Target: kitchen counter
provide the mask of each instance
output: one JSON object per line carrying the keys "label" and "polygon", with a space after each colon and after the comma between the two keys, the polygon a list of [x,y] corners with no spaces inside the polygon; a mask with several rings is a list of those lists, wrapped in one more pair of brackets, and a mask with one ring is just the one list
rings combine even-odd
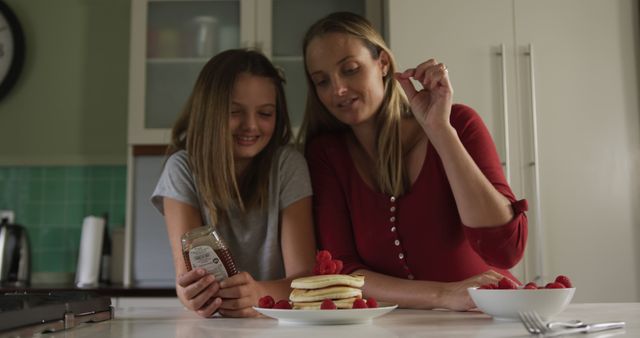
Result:
{"label": "kitchen counter", "polygon": [[[42,337],[89,337],[93,338],[112,337],[160,338],[165,337],[287,337],[304,338],[323,337],[376,338],[429,336],[438,337],[534,337],[528,334],[520,322],[495,320],[481,312],[458,312],[397,309],[388,314],[375,319],[370,324],[313,326],[299,325],[280,325],[275,319],[265,318],[233,319],[219,317],[204,319],[180,307],[156,308],[136,306],[115,309],[115,318],[109,321],[81,325],[71,330],[42,335]],[[552,319],[557,320],[581,319],[586,322],[605,321],[626,321],[626,328],[587,335],[580,334],[576,337],[604,337],[621,336],[640,337],[640,303],[594,303],[592,304],[572,304],[561,314]]]}
{"label": "kitchen counter", "polygon": [[71,284],[38,284],[26,286],[3,285],[0,285],[0,294],[17,292],[18,293],[42,293],[54,291],[88,291],[99,295],[113,297],[176,297],[175,288],[161,287],[138,287],[134,286],[128,287],[116,284],[106,285],[100,285],[93,287],[83,288],[79,288]]}

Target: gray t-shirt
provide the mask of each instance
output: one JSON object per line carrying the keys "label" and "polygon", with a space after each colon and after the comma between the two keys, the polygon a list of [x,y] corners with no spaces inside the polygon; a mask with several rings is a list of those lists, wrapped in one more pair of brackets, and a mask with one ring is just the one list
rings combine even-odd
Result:
{"label": "gray t-shirt", "polygon": [[[230,225],[223,221],[215,226],[229,247],[240,271],[247,271],[257,280],[271,280],[285,278],[285,273],[280,241],[279,212],[293,203],[312,194],[308,168],[304,157],[291,146],[284,146],[279,149],[274,158],[270,172],[268,208],[248,210],[244,216],[240,210],[234,209],[229,212]],[[186,151],[178,151],[169,157],[151,199],[152,204],[164,215],[163,198],[168,197],[193,206],[199,209],[203,219],[207,224],[211,223],[189,167]]]}

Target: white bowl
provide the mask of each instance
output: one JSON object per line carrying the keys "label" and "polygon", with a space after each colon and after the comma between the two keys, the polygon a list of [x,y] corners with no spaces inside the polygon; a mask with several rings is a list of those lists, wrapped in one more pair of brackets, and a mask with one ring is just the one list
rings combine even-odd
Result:
{"label": "white bowl", "polygon": [[497,319],[519,319],[518,312],[525,311],[536,311],[543,319],[548,319],[563,311],[570,302],[575,292],[575,288],[549,289],[488,289],[468,288],[468,292],[478,308],[485,313]]}

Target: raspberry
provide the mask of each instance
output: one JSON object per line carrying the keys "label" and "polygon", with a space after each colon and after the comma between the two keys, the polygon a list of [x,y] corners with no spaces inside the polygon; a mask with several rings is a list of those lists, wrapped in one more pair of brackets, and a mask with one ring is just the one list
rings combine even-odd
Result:
{"label": "raspberry", "polygon": [[317,265],[315,265],[312,272],[313,272],[314,275],[319,275],[321,274],[319,268],[319,266]]}
{"label": "raspberry", "polygon": [[318,269],[320,274],[324,275],[325,274],[333,274],[336,269],[336,265],[333,261],[329,260],[330,261],[320,261],[318,265]]}
{"label": "raspberry", "polygon": [[374,297],[369,297],[366,302],[367,302],[367,307],[370,308],[377,308],[378,306],[378,304]]}
{"label": "raspberry", "polygon": [[337,308],[334,302],[330,299],[326,299],[322,301],[321,306],[321,310],[332,310]]}
{"label": "raspberry", "polygon": [[570,280],[567,276],[563,275],[558,275],[555,280],[555,282],[563,284],[566,288],[572,288],[572,284]]}
{"label": "raspberry", "polygon": [[352,308],[355,309],[367,308],[368,306],[365,300],[359,298],[354,301],[353,304]]}
{"label": "raspberry", "polygon": [[288,300],[280,300],[272,307],[275,309],[292,309],[292,307]]}
{"label": "raspberry", "polygon": [[340,274],[343,268],[343,263],[342,261],[338,259],[334,259],[333,262],[335,263],[336,267],[334,273],[336,274]]}
{"label": "raspberry", "polygon": [[320,250],[316,255],[316,262],[330,261],[332,260],[332,256],[330,252],[326,250]]}
{"label": "raspberry", "polygon": [[538,287],[535,282],[530,282],[526,284],[523,288],[524,289],[538,289]]}
{"label": "raspberry", "polygon": [[258,306],[261,308],[273,308],[275,303],[273,298],[269,295],[262,297],[259,299]]}
{"label": "raspberry", "polygon": [[498,288],[501,289],[516,289],[517,287],[517,285],[507,277],[503,277],[498,283]]}
{"label": "raspberry", "polygon": [[561,283],[557,282],[551,282],[547,284],[546,284],[545,288],[548,289],[561,289],[566,287]]}
{"label": "raspberry", "polygon": [[488,283],[490,284],[485,284],[480,286],[479,289],[496,289],[496,286],[494,284]]}

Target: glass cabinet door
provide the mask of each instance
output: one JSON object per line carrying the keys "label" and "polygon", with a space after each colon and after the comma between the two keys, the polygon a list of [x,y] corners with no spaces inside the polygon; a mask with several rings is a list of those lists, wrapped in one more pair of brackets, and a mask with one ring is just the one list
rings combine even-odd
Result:
{"label": "glass cabinet door", "polygon": [[[377,10],[381,10],[381,2],[362,0],[325,0],[321,1],[311,0],[272,0],[272,43],[271,50],[273,62],[284,70],[287,82],[285,87],[292,126],[297,130],[302,122],[307,91],[307,87],[303,65],[302,48],[302,40],[307,29],[317,20],[335,11],[350,11],[372,19],[370,13]],[[380,23],[371,21],[375,25],[379,27]]]}
{"label": "glass cabinet door", "polygon": [[212,56],[225,49],[238,48],[240,44],[240,1],[148,1],[147,22],[145,114],[144,124],[145,128],[170,128],[180,112],[192,89],[198,74],[204,65]]}
{"label": "glass cabinet door", "polygon": [[261,50],[285,71],[287,80],[286,91],[293,127],[301,125],[306,94],[306,84],[302,62],[301,40],[307,28],[319,18],[335,11],[351,11],[368,17],[376,27],[381,27],[382,0],[152,0],[132,1],[129,119],[128,143],[132,145],[153,144],[168,144],[170,128],[180,113],[192,89],[200,70],[210,57],[223,50],[242,47],[253,47]]}

